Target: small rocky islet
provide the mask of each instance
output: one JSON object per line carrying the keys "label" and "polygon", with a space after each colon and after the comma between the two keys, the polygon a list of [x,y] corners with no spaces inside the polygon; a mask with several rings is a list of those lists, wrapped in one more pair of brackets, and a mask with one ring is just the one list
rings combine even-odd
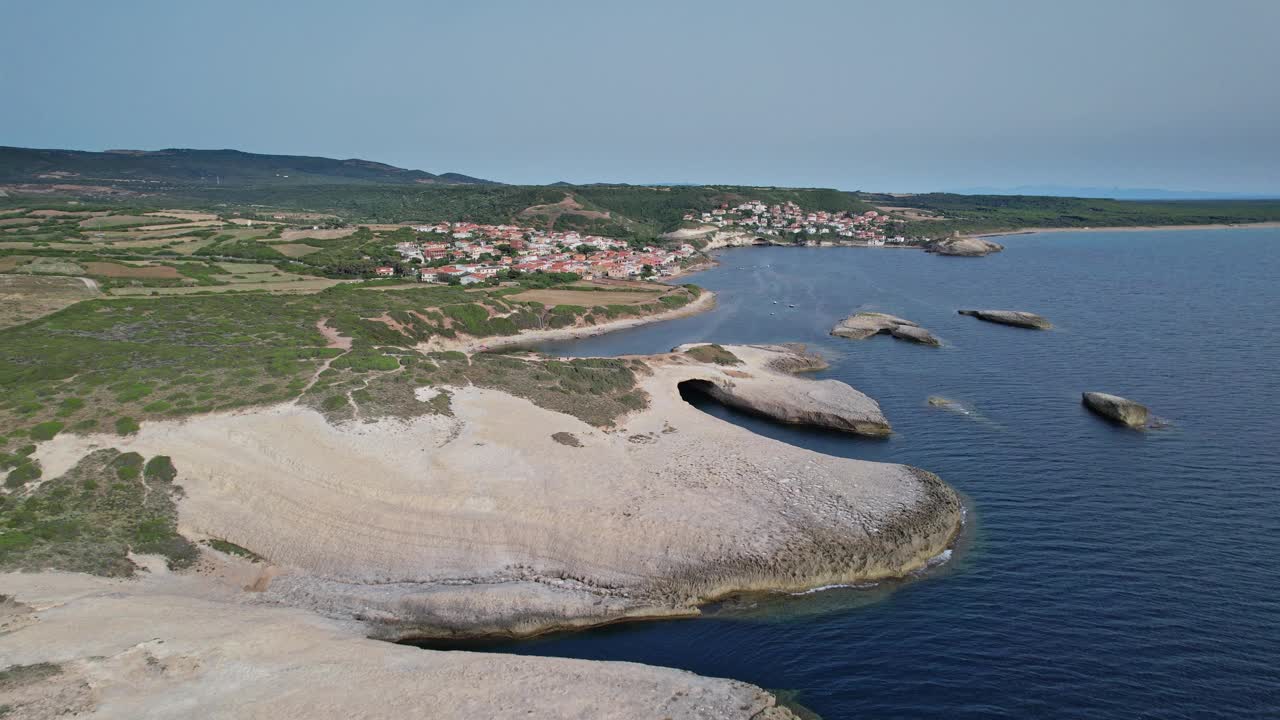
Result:
{"label": "small rocky islet", "polygon": [[965,309],[956,311],[961,315],[970,316],[988,322],[1027,329],[1047,330],[1053,327],[1052,322],[1040,315],[1024,311],[1000,310],[986,310]]}
{"label": "small rocky islet", "polygon": [[926,252],[945,256],[968,257],[980,257],[1004,250],[1004,246],[979,237],[963,236],[954,236],[933,241],[924,247]]}
{"label": "small rocky islet", "polygon": [[887,334],[898,339],[936,347],[941,345],[940,341],[927,330],[921,327],[917,323],[885,313],[862,311],[849,316],[839,322],[829,333],[833,336],[861,340],[880,334]]}
{"label": "small rocky islet", "polygon": [[1140,429],[1147,427],[1151,421],[1149,409],[1144,405],[1130,399],[1107,393],[1087,391],[1082,394],[1082,403],[1091,411],[1107,419],[1127,426],[1131,428]]}

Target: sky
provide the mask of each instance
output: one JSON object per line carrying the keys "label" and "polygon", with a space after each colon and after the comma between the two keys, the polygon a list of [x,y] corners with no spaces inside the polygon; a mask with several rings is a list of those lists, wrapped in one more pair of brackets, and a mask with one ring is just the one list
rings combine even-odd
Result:
{"label": "sky", "polygon": [[906,0],[898,2],[803,0],[564,1],[309,0],[186,2],[135,0],[0,0],[0,145],[82,149],[234,148],[254,152],[364,158],[437,173],[452,171],[513,183],[590,182],[763,184],[904,192],[1029,186],[1162,188],[1223,193],[1280,194],[1280,0]]}

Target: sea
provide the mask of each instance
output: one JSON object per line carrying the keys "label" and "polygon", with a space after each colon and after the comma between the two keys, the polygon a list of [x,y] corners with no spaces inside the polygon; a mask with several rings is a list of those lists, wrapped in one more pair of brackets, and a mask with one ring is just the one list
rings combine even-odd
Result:
{"label": "sea", "polygon": [[[966,529],[952,550],[915,577],[873,585],[745,596],[711,607],[697,619],[630,623],[479,648],[498,652],[640,662],[747,681],[780,693],[825,718],[1280,718],[1280,228],[1170,231],[1048,233],[1002,237],[1006,251],[983,258],[954,258],[889,248],[749,248],[720,251],[718,266],[684,279],[718,293],[718,307],[705,314],[538,348],[571,357],[663,352],[685,342],[754,343],[802,342],[832,363],[819,377],[839,379],[878,399],[894,428],[891,438],[875,440],[772,423],[689,396],[706,413],[772,438],[831,455],[914,465],[937,473],[966,498]],[[943,340],[939,349],[880,336],[855,342],[827,335],[836,321],[857,310],[885,311],[915,321]],[[1086,412],[1079,395],[1092,390],[1118,394],[1149,405],[1161,427],[1143,432],[1114,425]],[[1028,310],[1048,317],[1056,328],[1039,332],[990,324],[956,314],[966,308]],[[951,400],[949,407],[929,405],[931,395]]]}

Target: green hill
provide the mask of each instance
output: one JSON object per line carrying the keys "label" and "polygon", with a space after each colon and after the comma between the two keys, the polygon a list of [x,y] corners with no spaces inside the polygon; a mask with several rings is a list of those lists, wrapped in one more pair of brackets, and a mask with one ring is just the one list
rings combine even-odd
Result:
{"label": "green hill", "polygon": [[494,184],[490,181],[455,173],[436,174],[358,159],[340,160],[320,157],[256,154],[233,150],[168,149],[155,151],[113,150],[102,152],[8,147],[0,146],[0,182],[13,183],[110,185],[125,188],[160,186],[191,187],[299,186],[321,184]]}

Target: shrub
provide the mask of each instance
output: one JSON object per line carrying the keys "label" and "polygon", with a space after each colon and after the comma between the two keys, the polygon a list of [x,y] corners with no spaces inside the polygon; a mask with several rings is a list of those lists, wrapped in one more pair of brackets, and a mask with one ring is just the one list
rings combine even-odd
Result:
{"label": "shrub", "polygon": [[699,361],[723,365],[738,365],[743,363],[736,355],[717,344],[695,346],[684,353]]}
{"label": "shrub", "polygon": [[42,472],[38,462],[32,460],[28,460],[18,466],[7,475],[5,483],[5,486],[11,489],[21,487],[27,483],[37,479],[41,476]]}
{"label": "shrub", "polygon": [[83,407],[86,403],[83,399],[76,397],[70,397],[61,401],[59,409],[57,412],[58,415],[64,417],[72,414]]}
{"label": "shrub", "polygon": [[50,440],[60,432],[65,427],[64,423],[56,421],[50,421],[34,425],[29,431],[29,435],[33,440],[40,441]]}
{"label": "shrub", "polygon": [[137,433],[140,428],[139,423],[131,417],[124,416],[118,418],[115,422],[115,430],[118,435],[131,435]]}
{"label": "shrub", "polygon": [[206,545],[220,552],[244,558],[256,563],[264,561],[263,557],[241,546],[222,539],[211,539],[204,542]]}
{"label": "shrub", "polygon": [[149,481],[172,482],[176,476],[176,469],[170,457],[161,455],[151,458],[144,467],[144,477]]}
{"label": "shrub", "polygon": [[116,389],[116,400],[121,403],[130,402],[141,398],[151,393],[153,390],[152,386],[144,383],[131,383],[112,389]]}
{"label": "shrub", "polygon": [[130,452],[121,454],[114,459],[112,464],[116,469],[116,474],[119,479],[127,481],[136,480],[141,474],[143,463],[143,459],[141,455],[135,452]]}

